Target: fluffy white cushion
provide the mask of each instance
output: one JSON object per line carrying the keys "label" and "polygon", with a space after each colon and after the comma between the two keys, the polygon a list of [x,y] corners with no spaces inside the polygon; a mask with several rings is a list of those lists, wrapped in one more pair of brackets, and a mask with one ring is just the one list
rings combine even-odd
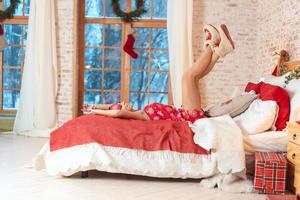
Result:
{"label": "fluffy white cushion", "polygon": [[285,89],[286,89],[290,97],[291,104],[290,102],[291,109],[290,116],[290,121],[296,121],[300,120],[300,79],[296,79],[298,80],[293,80],[288,83],[290,84],[287,84]]}
{"label": "fluffy white cushion", "polygon": [[260,82],[261,81],[274,85],[280,86],[281,87],[285,89],[288,93],[291,101],[290,104],[291,108],[290,115],[290,120],[288,121],[296,121],[300,120],[300,79],[290,81],[287,85],[283,82],[285,82],[285,77],[289,75],[291,73],[287,73],[286,75],[278,77],[274,76],[269,76],[265,78],[261,78]]}
{"label": "fluffy white cushion", "polygon": [[234,120],[241,129],[245,134],[255,134],[263,132],[272,128],[275,121],[278,109],[278,107],[275,101],[263,101],[259,99],[255,100],[254,100],[246,111],[240,115],[234,118]]}
{"label": "fluffy white cushion", "polygon": [[279,77],[271,75],[264,78],[262,78],[259,80],[269,84],[278,86],[284,88],[285,84],[285,76],[289,75],[289,73],[285,74],[287,75],[279,76]]}

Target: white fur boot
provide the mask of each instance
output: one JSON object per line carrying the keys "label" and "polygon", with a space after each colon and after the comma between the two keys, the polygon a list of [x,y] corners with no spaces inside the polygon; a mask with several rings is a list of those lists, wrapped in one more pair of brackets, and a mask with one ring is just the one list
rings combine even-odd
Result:
{"label": "white fur boot", "polygon": [[233,41],[230,36],[229,32],[225,24],[222,24],[220,27],[219,31],[221,39],[220,45],[216,47],[215,46],[214,51],[217,55],[221,57],[225,57],[226,55],[234,50],[234,45]]}

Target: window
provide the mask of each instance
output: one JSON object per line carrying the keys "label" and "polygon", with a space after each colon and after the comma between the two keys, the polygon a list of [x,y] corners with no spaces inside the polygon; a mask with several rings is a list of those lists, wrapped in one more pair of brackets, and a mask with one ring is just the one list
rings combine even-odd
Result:
{"label": "window", "polygon": [[[134,109],[140,109],[149,103],[153,102],[170,103],[169,92],[169,67],[168,52],[167,29],[166,31],[167,0],[146,0],[145,5],[148,12],[143,15],[141,19],[132,23],[123,23],[113,12],[110,0],[82,0],[82,7],[80,19],[79,44],[79,111],[82,104],[114,103],[122,101],[134,103]],[[135,50],[139,55],[138,59],[133,59],[122,50],[128,35],[133,30],[137,32],[135,46]],[[135,0],[121,0],[121,6],[123,10],[131,10],[135,9]]]}
{"label": "window", "polygon": [[[8,47],[4,48],[0,53],[0,113],[9,114],[14,114],[18,105],[20,92],[21,78],[24,62],[26,41],[27,35],[27,27],[29,11],[29,0],[21,0],[14,14],[14,18],[6,20],[3,23],[4,37],[8,43]],[[1,9],[7,8],[10,4],[10,0],[3,0],[0,4]]]}

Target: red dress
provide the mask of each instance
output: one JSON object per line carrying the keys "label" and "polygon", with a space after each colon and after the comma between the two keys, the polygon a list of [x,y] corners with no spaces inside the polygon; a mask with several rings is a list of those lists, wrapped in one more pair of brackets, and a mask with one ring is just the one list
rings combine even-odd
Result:
{"label": "red dress", "polygon": [[205,118],[204,111],[201,109],[195,109],[191,112],[188,111],[182,108],[175,108],[174,106],[166,105],[158,103],[154,103],[147,105],[144,109],[145,112],[151,120],[163,120],[182,121],[188,121],[193,123],[197,120],[203,118]]}

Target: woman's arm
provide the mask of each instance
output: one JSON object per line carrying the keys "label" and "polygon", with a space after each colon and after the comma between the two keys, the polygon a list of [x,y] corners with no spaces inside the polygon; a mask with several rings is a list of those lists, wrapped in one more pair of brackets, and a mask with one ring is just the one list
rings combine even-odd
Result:
{"label": "woman's arm", "polygon": [[134,112],[126,110],[101,110],[95,109],[90,111],[94,114],[111,117],[116,118],[132,119],[141,120],[149,120],[149,119],[146,113],[142,110],[141,110]]}
{"label": "woman's arm", "polygon": [[108,110],[109,110],[110,106],[114,104],[97,104],[93,105],[96,106],[91,109],[95,109]]}

